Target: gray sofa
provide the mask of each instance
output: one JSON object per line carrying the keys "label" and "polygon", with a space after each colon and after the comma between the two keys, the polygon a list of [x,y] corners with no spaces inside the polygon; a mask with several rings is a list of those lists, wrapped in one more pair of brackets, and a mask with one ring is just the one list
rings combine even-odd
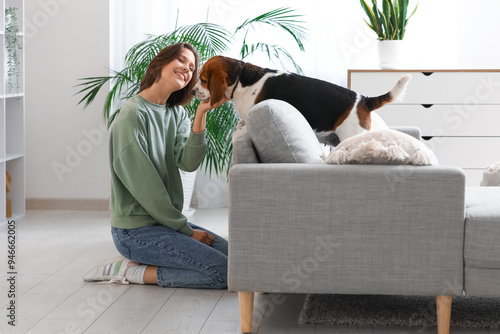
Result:
{"label": "gray sofa", "polygon": [[465,279],[464,286],[465,295],[470,296],[477,296],[496,297],[500,296],[500,187],[496,186],[488,187],[468,187],[466,190],[466,214],[465,231],[464,254],[464,275]]}
{"label": "gray sofa", "polygon": [[[437,297],[438,333],[449,333],[452,296],[463,296],[464,284],[476,295],[488,295],[481,286],[500,281],[500,269],[500,260],[500,246],[492,240],[490,245],[499,257],[487,259],[477,259],[482,250],[471,244],[465,246],[465,264],[473,279],[464,282],[465,176],[460,168],[448,166],[373,165],[330,165],[314,163],[260,163],[259,153],[251,134],[243,133],[233,143],[234,164],[229,173],[230,204],[229,209],[229,256],[228,285],[230,290],[239,292],[242,333],[252,331],[253,294],[257,291],[275,293],[429,295]],[[482,223],[470,233],[483,234],[484,220],[500,214],[490,207],[485,219],[477,211],[474,216]],[[477,207],[482,207],[481,191],[471,195]],[[401,129],[420,139],[419,130],[415,128]],[[499,223],[488,228],[499,235]],[[467,251],[474,259],[468,260]]]}

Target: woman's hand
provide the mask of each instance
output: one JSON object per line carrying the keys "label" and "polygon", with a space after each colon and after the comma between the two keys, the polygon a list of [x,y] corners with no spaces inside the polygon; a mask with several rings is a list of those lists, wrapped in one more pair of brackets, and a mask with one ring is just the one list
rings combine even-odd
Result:
{"label": "woman's hand", "polygon": [[229,99],[225,97],[220,101],[212,106],[210,102],[210,100],[205,100],[200,103],[197,109],[194,121],[193,122],[193,126],[192,131],[195,133],[200,133],[204,131],[205,131],[206,123],[206,113],[210,110],[214,109],[220,106],[224,103],[229,101],[231,99]]}
{"label": "woman's hand", "polygon": [[198,107],[197,112],[205,113],[209,111],[210,110],[220,107],[223,104],[231,100],[229,99],[224,96],[223,99],[214,105],[212,107],[210,100],[211,99],[206,100],[202,100]]}
{"label": "woman's hand", "polygon": [[205,231],[193,229],[193,233],[190,237],[205,244],[210,246],[214,241],[215,239],[215,237]]}

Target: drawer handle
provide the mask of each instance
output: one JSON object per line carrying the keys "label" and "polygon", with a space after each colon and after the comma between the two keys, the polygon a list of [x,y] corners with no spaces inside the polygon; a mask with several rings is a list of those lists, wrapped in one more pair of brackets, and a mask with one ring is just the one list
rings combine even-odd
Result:
{"label": "drawer handle", "polygon": [[423,107],[428,109],[429,108],[433,106],[433,104],[422,104]]}
{"label": "drawer handle", "polygon": [[422,136],[421,138],[426,141],[428,141],[432,139],[434,137],[432,136]]}
{"label": "drawer handle", "polygon": [[434,72],[422,72],[423,75],[428,76],[432,75]]}

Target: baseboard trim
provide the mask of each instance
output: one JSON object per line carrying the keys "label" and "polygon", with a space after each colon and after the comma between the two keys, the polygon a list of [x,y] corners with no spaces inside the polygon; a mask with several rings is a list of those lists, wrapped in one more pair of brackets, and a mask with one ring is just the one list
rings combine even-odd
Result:
{"label": "baseboard trim", "polygon": [[26,210],[73,210],[96,211],[109,211],[109,199],[71,199],[49,198],[26,198]]}

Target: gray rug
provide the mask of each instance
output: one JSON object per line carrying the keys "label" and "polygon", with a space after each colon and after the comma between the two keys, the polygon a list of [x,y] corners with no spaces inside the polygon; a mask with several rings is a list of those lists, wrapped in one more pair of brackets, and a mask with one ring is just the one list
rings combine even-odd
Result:
{"label": "gray rug", "polygon": [[[308,295],[299,317],[299,324],[351,325],[370,326],[378,327],[387,326],[418,327],[437,327],[435,297],[421,296],[393,296],[371,295]],[[500,328],[500,298],[460,297],[454,297],[452,306],[451,327],[474,328]]]}

